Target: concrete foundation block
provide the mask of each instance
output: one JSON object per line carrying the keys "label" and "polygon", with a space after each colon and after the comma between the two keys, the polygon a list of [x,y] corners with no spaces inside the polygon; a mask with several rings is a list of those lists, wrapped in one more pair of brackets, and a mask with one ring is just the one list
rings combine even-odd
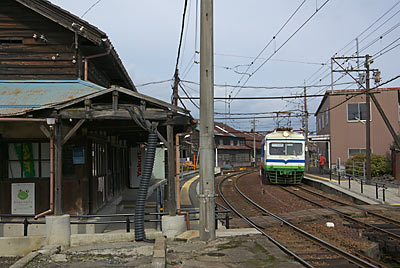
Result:
{"label": "concrete foundation block", "polygon": [[0,257],[6,257],[23,256],[27,254],[32,251],[37,250],[44,245],[46,240],[44,236],[33,236],[31,237],[0,237]]}
{"label": "concrete foundation block", "polygon": [[60,216],[46,216],[46,245],[59,245],[63,248],[67,248],[70,247],[71,236],[70,217],[69,215],[64,215]]}
{"label": "concrete foundation block", "polygon": [[174,238],[178,235],[181,234],[187,230],[185,221],[185,217],[184,215],[180,215],[172,216],[164,215],[166,216],[162,216],[162,234],[168,238]]}
{"label": "concrete foundation block", "polygon": [[156,237],[154,246],[153,251],[153,257],[151,267],[154,268],[162,268],[166,267],[166,242],[164,237],[163,236],[160,236]]}

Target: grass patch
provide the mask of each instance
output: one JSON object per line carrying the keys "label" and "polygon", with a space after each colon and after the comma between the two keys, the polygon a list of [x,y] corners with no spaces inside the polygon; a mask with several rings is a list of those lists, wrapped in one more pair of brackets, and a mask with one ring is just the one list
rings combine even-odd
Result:
{"label": "grass patch", "polygon": [[232,240],[232,241],[222,244],[218,245],[217,248],[221,250],[235,248],[240,247],[243,243],[243,241],[239,240]]}
{"label": "grass patch", "polygon": [[251,248],[251,252],[255,254],[259,258],[255,259],[251,259],[247,261],[248,263],[258,267],[276,267],[279,263],[275,256],[273,256],[262,246],[256,242],[255,241],[255,246]]}

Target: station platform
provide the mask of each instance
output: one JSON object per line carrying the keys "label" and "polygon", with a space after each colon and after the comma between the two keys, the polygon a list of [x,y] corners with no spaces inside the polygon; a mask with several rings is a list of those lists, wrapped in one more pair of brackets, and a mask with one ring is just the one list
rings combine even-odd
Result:
{"label": "station platform", "polygon": [[305,178],[304,183],[313,182],[318,183],[324,185],[336,191],[360,201],[361,203],[366,204],[382,204],[396,206],[400,206],[400,186],[392,183],[385,184],[381,182],[377,183],[366,183],[359,180],[349,179],[347,178],[339,180],[335,178],[330,178],[329,175],[322,175],[318,174],[306,173],[304,177]]}

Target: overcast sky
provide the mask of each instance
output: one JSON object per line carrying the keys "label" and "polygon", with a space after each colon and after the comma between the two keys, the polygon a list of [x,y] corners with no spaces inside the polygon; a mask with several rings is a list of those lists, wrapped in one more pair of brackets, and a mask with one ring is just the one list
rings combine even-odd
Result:
{"label": "overcast sky", "polygon": [[[330,59],[336,52],[340,56],[350,56],[356,53],[356,38],[359,38],[360,55],[376,55],[372,67],[380,70],[383,83],[400,73],[399,68],[395,65],[400,59],[400,40],[400,5],[398,0],[305,0],[276,1],[266,0],[216,0],[214,4],[214,40],[215,88],[215,96],[259,97],[301,95],[303,91],[302,85],[326,85],[331,83],[330,66]],[[89,12],[83,18],[107,33],[135,84],[140,92],[170,102],[172,81],[144,86],[142,84],[172,79],[175,69],[182,19],[184,0],[100,0],[50,0],[57,5],[80,17],[91,7]],[[199,63],[199,55],[194,51],[199,50],[199,27],[198,17],[200,0],[188,0],[182,52],[179,64],[180,78],[185,81],[181,84],[192,97],[199,96]],[[231,118],[238,117],[237,113],[251,113],[251,117],[270,116],[272,112],[289,111],[297,115],[303,104],[302,99],[289,99],[285,100],[233,100],[229,105],[223,101],[215,101],[215,113],[231,112]],[[256,119],[256,130],[273,130],[279,120],[282,127],[288,124],[298,130],[301,126],[300,118],[281,119]],[[252,126],[250,119],[240,120],[226,120],[227,124],[238,129],[249,130]],[[308,103],[309,113],[314,113],[319,105],[321,98],[311,98]],[[331,87],[311,87],[307,89],[307,94],[322,94]],[[183,101],[195,118],[199,117],[199,110],[187,100]],[[348,75],[340,79],[341,74],[335,73],[334,78],[339,83],[354,82]],[[335,89],[357,88],[356,84],[335,85]],[[311,116],[310,121],[310,129],[315,131],[315,117]],[[247,88],[252,86],[263,87],[281,87],[277,89],[259,88]],[[384,86],[399,86],[399,80]],[[356,67],[357,63],[353,61],[344,65]],[[222,114],[215,114],[215,118],[226,117]],[[179,95],[183,97],[185,93],[180,89]],[[284,88],[293,86],[302,86],[297,88]],[[258,111],[266,114],[254,115]],[[294,13],[294,16],[285,24]]]}

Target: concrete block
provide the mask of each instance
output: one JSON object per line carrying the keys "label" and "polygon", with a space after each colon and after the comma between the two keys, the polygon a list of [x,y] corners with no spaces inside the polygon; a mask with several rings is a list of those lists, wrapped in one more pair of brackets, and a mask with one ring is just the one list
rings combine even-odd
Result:
{"label": "concrete block", "polygon": [[198,238],[199,236],[199,231],[197,230],[189,230],[175,237],[175,240],[182,241],[190,241],[191,239]]}
{"label": "concrete block", "polygon": [[155,240],[155,244],[154,245],[152,262],[151,267],[154,268],[161,268],[166,267],[166,242],[164,237],[162,236],[157,236]]}
{"label": "concrete block", "polygon": [[185,220],[185,216],[183,215],[178,215],[174,216],[164,215],[166,216],[162,216],[162,234],[168,238],[173,238],[178,235],[186,231],[187,230]]}
{"label": "concrete block", "polygon": [[31,261],[37,256],[40,254],[36,251],[28,254],[22,258],[20,259],[12,265],[11,264],[10,268],[23,268]]}
{"label": "concrete block", "polygon": [[0,237],[0,256],[5,257],[23,256],[31,252],[40,248],[45,244],[46,240],[46,236],[34,236],[30,237]]}
{"label": "concrete block", "polygon": [[64,215],[60,216],[46,216],[46,245],[59,245],[63,248],[70,247],[71,236],[70,217],[69,215]]}

